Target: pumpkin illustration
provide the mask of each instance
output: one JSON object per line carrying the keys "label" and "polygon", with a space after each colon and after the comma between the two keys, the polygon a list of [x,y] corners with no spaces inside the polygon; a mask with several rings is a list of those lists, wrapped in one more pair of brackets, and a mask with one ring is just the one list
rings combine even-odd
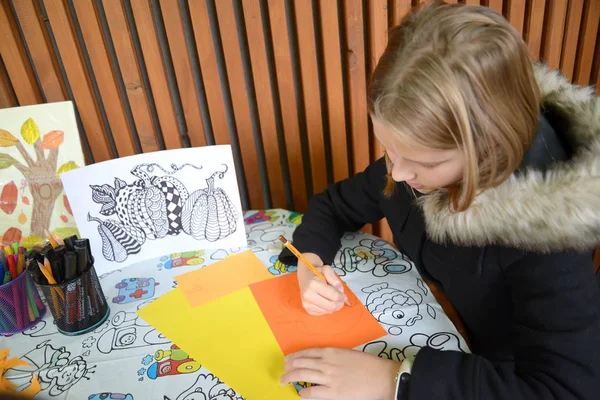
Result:
{"label": "pumpkin illustration", "polygon": [[227,171],[227,165],[225,171],[213,173],[206,181],[208,185],[208,189],[201,189],[194,192],[189,196],[184,205],[181,215],[181,220],[184,232],[196,239],[201,240],[205,239],[212,242],[222,239],[235,232],[237,223],[235,208],[227,195],[223,189],[215,187],[214,181],[217,174],[221,180]]}
{"label": "pumpkin illustration", "polygon": [[136,238],[144,235],[139,232],[132,233],[135,231],[139,231],[139,229],[125,226],[118,221],[110,220],[103,221],[97,218],[93,217],[88,213],[88,221],[94,221],[99,223],[98,231],[102,239],[102,252],[104,257],[110,261],[122,262],[126,260],[128,255],[139,253],[144,242],[139,242]]}

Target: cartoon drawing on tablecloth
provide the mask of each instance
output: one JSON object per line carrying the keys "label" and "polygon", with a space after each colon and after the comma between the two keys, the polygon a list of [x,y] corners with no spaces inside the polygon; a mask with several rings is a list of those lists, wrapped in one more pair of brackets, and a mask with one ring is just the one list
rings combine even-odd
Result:
{"label": "cartoon drawing on tablecloth", "polygon": [[196,250],[179,253],[175,253],[161,257],[157,265],[159,272],[163,269],[169,270],[173,268],[182,267],[193,265],[195,266],[199,266],[204,263],[204,250]]}
{"label": "cartoon drawing on tablecloth", "polygon": [[243,400],[243,397],[239,395],[225,384],[212,374],[208,373],[209,374],[199,374],[193,385],[177,396],[176,400]]}
{"label": "cartoon drawing on tablecloth", "polygon": [[112,299],[112,302],[118,304],[124,304],[136,301],[144,300],[153,297],[155,293],[155,286],[159,286],[159,282],[156,282],[154,278],[126,278],[115,285],[115,288],[119,289],[118,295]]}
{"label": "cartoon drawing on tablecloth", "polygon": [[270,257],[269,261],[272,265],[268,269],[271,274],[275,275],[279,275],[284,274],[289,272],[293,272],[297,271],[297,265],[287,265],[281,262],[278,255]]}
{"label": "cartoon drawing on tablecloth", "polygon": [[266,211],[262,210],[264,211],[259,211],[245,218],[244,219],[245,225],[249,225],[266,222],[273,222],[278,221],[279,217],[276,213],[276,211]]}
{"label": "cartoon drawing on tablecloth", "polygon": [[18,391],[30,386],[32,374],[37,375],[42,391],[47,391],[49,396],[59,396],[70,389],[84,378],[89,380],[95,366],[88,366],[86,362],[81,355],[71,356],[71,352],[67,351],[65,347],[55,348],[46,340],[38,345],[32,350],[20,357],[24,361],[30,364],[28,367],[17,367],[12,370],[18,373],[23,373],[22,377],[14,378],[10,380],[18,386]]}
{"label": "cartoon drawing on tablecloth", "polygon": [[315,385],[315,384],[307,382],[293,382],[294,388],[295,386],[296,391],[299,391],[305,388],[311,387]]}
{"label": "cartoon drawing on tablecloth", "polygon": [[459,351],[466,353],[459,336],[454,333],[448,332],[438,332],[430,335],[423,333],[417,333],[412,335],[409,340],[410,344],[401,349],[393,347],[388,348],[389,344],[385,341],[377,341],[368,343],[363,347],[362,351],[391,360],[401,361],[408,357],[413,360],[420,349],[424,347],[428,347],[439,350],[446,351]]}
{"label": "cartoon drawing on tablecloth", "polygon": [[130,255],[139,253],[146,240],[159,240],[169,235],[178,236],[182,231],[197,240],[206,240],[214,242],[227,237],[237,230],[237,212],[227,193],[221,188],[215,186],[215,177],[223,178],[228,169],[227,165],[223,164],[224,170],[213,173],[206,181],[208,187],[190,193],[180,180],[172,175],[186,167],[198,169],[203,168],[188,163],[178,166],[172,163],[170,172],[156,163],[136,165],[130,172],[139,179],[130,184],[115,176],[114,187],[108,184],[89,186],[92,190],[92,201],[102,205],[99,213],[103,216],[117,215],[118,220],[97,218],[88,213],[88,221],[98,222],[98,231],[102,241],[102,254],[106,260],[121,263]]}
{"label": "cartoon drawing on tablecloth", "polygon": [[342,248],[337,254],[332,265],[339,275],[344,276],[348,273],[357,271],[365,273],[371,272],[375,276],[380,277],[384,277],[390,274],[400,274],[408,272],[412,269],[413,264],[407,257],[393,249],[386,241],[379,239],[369,239],[360,240],[359,245],[355,246]]}
{"label": "cartoon drawing on tablecloth", "polygon": [[290,223],[294,225],[300,225],[302,221],[303,214],[295,212],[291,212],[288,218],[287,219],[288,223]]}
{"label": "cartoon drawing on tablecloth", "polygon": [[56,328],[56,324],[54,320],[50,324],[45,320],[40,320],[33,326],[24,331],[23,330],[23,335],[33,337],[44,337],[59,334],[58,330]]}
{"label": "cartoon drawing on tablecloth", "polygon": [[[169,340],[133,312],[118,311],[108,323],[104,324],[93,332],[96,334],[102,333],[97,342],[97,348],[101,353],[108,354],[115,350],[122,350],[145,347],[155,345],[170,343]],[[150,301],[146,301],[138,306],[139,309]]]}
{"label": "cartoon drawing on tablecloth", "polygon": [[130,394],[112,393],[106,392],[102,392],[104,393],[99,393],[90,395],[87,400],[134,400],[134,397]]}
{"label": "cartoon drawing on tablecloth", "polygon": [[[160,349],[155,352],[153,358],[155,362],[151,364],[146,368],[142,368],[138,371],[138,375],[143,375],[144,371],[146,372],[148,377],[153,380],[161,377],[184,374],[190,374],[196,372],[201,368],[201,364],[190,358],[187,352],[181,349],[177,345],[173,344],[167,349]],[[142,364],[146,363],[148,359],[148,355],[142,359]]]}
{"label": "cartoon drawing on tablecloth", "polygon": [[375,318],[382,323],[389,326],[388,332],[393,335],[398,335],[402,333],[402,326],[413,326],[417,321],[422,319],[419,306],[423,301],[423,296],[415,291],[411,289],[404,291],[389,287],[388,282],[383,282],[363,288],[361,292],[368,293],[365,305]]}

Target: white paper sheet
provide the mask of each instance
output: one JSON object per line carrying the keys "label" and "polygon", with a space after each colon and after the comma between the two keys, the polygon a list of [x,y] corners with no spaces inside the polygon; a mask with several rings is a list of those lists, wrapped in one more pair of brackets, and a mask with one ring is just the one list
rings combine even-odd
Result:
{"label": "white paper sheet", "polygon": [[154,152],[111,160],[62,174],[61,178],[70,202],[81,237],[89,238],[94,256],[96,271],[100,274],[164,254],[200,249],[247,247],[238,184],[230,145],[221,145]]}

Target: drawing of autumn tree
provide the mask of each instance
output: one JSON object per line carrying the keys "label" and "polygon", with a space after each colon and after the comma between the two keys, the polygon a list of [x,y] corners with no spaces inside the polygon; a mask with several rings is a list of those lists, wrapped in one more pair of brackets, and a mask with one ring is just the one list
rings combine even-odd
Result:
{"label": "drawing of autumn tree", "polygon": [[[56,201],[64,189],[59,174],[79,167],[74,161],[67,162],[57,168],[59,149],[64,140],[64,131],[56,130],[50,131],[41,138],[39,127],[33,119],[29,118],[23,124],[20,131],[24,143],[7,130],[0,128],[0,148],[7,148],[15,147],[23,159],[24,163],[16,159],[8,153],[0,151],[0,170],[15,167],[23,176],[25,185],[29,187],[33,201],[30,222],[30,235],[44,238],[44,229],[50,229],[49,225]],[[4,185],[0,198],[0,209],[7,214],[13,214],[19,200],[17,185],[12,181]],[[14,236],[14,240],[19,240],[21,235],[13,231],[10,236]],[[26,149],[25,144],[33,146],[33,155]],[[69,209],[68,201],[64,195],[65,206]],[[29,200],[22,200],[26,205]]]}

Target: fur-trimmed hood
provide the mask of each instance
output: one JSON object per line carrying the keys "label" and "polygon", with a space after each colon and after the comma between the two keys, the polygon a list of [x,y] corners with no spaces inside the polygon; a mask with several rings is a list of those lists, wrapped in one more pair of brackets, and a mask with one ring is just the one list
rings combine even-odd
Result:
{"label": "fur-trimmed hood", "polygon": [[569,128],[565,134],[574,146],[572,157],[566,161],[553,164],[545,172],[531,169],[512,176],[500,186],[485,191],[478,195],[472,205],[464,212],[454,213],[449,211],[447,198],[444,191],[421,197],[428,236],[436,242],[450,242],[461,245],[474,246],[498,245],[540,252],[553,252],[567,250],[588,250],[600,244],[600,103],[591,88],[582,88],[571,84],[556,71],[552,71],[542,65],[535,65],[535,72],[541,95],[542,106],[548,106],[569,121]]}

